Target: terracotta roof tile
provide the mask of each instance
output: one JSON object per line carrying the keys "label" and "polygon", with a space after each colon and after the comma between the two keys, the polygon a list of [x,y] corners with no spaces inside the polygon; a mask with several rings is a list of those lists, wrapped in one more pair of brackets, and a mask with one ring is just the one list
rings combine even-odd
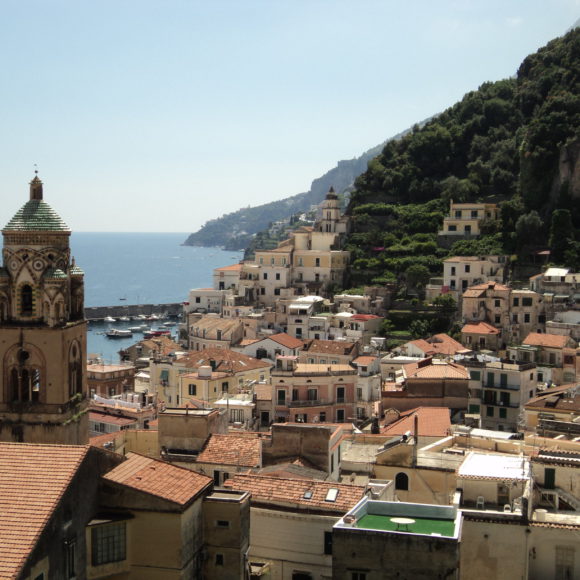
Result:
{"label": "terracotta roof tile", "polygon": [[451,425],[450,418],[450,410],[446,407],[420,407],[401,413],[398,420],[382,428],[380,433],[395,436],[402,435],[410,431],[414,434],[415,428],[415,417],[418,417],[418,435],[428,437],[442,437],[447,436]]}
{"label": "terracotta roof tile", "polygon": [[212,479],[193,471],[133,453],[128,453],[124,462],[102,477],[107,480],[152,495],[162,498],[181,505],[186,505],[201,492],[212,483]]}
{"label": "terracotta roof tile", "polygon": [[0,443],[0,578],[13,578],[19,576],[19,572],[39,538],[59,502],[86,456],[90,446],[74,446],[10,443]]}
{"label": "terracotta roof tile", "polygon": [[352,361],[355,364],[359,366],[367,366],[372,364],[377,361],[378,357],[376,356],[367,355],[363,355],[358,357]]}
{"label": "terracotta roof tile", "polygon": [[265,338],[269,338],[287,348],[294,349],[302,348],[304,345],[303,341],[291,336],[286,333],[279,333]]}
{"label": "terracotta roof tile", "polygon": [[223,267],[217,268],[216,267],[215,271],[240,271],[242,267],[242,264],[236,264],[231,265]]}
{"label": "terracotta roof tile", "polygon": [[345,355],[351,355],[355,353],[357,348],[357,344],[341,341],[311,339],[304,342],[304,351],[310,353]]}
{"label": "terracotta roof tile", "polygon": [[569,340],[568,336],[543,333],[530,333],[521,344],[532,346],[536,346],[554,348],[564,348],[567,344]]}
{"label": "terracotta roof tile", "polygon": [[478,322],[476,323],[466,324],[461,330],[462,333],[469,334],[485,334],[489,335],[496,334],[500,334],[499,330],[493,326],[485,322]]}
{"label": "terracotta roof tile", "polygon": [[214,347],[199,351],[192,351],[176,360],[188,368],[197,368],[210,365],[210,360],[215,361],[216,368],[214,370],[221,372],[234,372],[234,373],[263,368],[270,368],[270,364],[238,352],[227,349]]}
{"label": "terracotta roof tile", "polygon": [[424,379],[469,379],[469,373],[465,367],[454,363],[440,363],[426,362],[431,359],[426,359],[417,363],[411,363],[403,366],[404,373],[407,379],[419,378]]}
{"label": "terracotta roof tile", "polygon": [[200,454],[198,455],[197,462],[240,466],[253,468],[261,466],[261,438],[255,433],[253,437],[241,436],[237,434],[212,434],[204,446]]}
{"label": "terracotta roof tile", "polygon": [[[316,511],[326,511],[334,513],[345,513],[355,505],[364,495],[365,487],[316,480],[288,479],[252,474],[237,474],[236,476],[225,482],[224,486],[233,489],[252,492],[251,503],[262,505],[278,505],[284,507],[290,506],[296,509],[304,509]],[[338,490],[338,494],[335,501],[325,501],[330,488]],[[305,496],[306,492],[311,492],[312,496],[309,500]]]}

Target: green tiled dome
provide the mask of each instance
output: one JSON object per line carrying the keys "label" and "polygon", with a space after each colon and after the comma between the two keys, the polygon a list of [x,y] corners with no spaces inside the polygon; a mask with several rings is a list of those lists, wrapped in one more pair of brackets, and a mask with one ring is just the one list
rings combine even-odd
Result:
{"label": "green tiled dome", "polygon": [[45,278],[58,279],[66,279],[67,277],[66,273],[62,270],[57,268],[57,269],[50,268],[45,271],[44,276]]}
{"label": "green tiled dome", "polygon": [[43,200],[34,199],[29,201],[19,210],[5,227],[2,231],[51,231],[70,232],[70,229],[58,214]]}

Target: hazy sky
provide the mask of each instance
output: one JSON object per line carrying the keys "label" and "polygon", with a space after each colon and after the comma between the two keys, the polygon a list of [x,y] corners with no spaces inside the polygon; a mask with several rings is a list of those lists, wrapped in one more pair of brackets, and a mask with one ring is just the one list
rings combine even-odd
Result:
{"label": "hazy sky", "polygon": [[28,184],[37,163],[46,199],[75,231],[194,231],[207,220],[243,206],[255,205],[308,190],[312,180],[333,167],[338,160],[351,158],[430,115],[442,111],[483,82],[512,76],[525,56],[566,31],[580,16],[580,0],[137,0],[1,0],[0,29],[2,76],[0,162],[0,223],[3,227],[28,197]]}

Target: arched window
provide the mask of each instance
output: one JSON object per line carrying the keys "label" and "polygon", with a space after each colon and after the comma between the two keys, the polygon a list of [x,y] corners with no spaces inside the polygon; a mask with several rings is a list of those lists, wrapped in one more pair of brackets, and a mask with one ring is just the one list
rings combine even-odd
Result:
{"label": "arched window", "polygon": [[395,482],[395,489],[397,490],[408,491],[409,487],[409,482],[407,473],[401,472],[396,475]]}
{"label": "arched window", "polygon": [[21,287],[21,314],[29,316],[33,314],[33,291],[31,285],[26,284]]}

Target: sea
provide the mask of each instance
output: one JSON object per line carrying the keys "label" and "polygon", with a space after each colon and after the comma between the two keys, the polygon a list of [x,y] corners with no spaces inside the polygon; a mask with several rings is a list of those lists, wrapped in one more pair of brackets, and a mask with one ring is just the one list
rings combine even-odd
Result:
{"label": "sea", "polygon": [[[217,248],[182,246],[189,233],[102,233],[74,232],[71,236],[71,253],[76,263],[85,273],[85,306],[112,306],[138,304],[158,304],[182,302],[188,300],[189,289],[212,286],[213,269],[239,262],[243,256],[243,252],[227,251]],[[130,339],[110,339],[104,333],[110,328],[124,328],[137,325],[137,321],[109,323],[90,324],[87,336],[87,349],[89,353],[99,354],[105,362],[114,363],[119,361],[118,351],[129,346],[142,338],[136,333]]]}

